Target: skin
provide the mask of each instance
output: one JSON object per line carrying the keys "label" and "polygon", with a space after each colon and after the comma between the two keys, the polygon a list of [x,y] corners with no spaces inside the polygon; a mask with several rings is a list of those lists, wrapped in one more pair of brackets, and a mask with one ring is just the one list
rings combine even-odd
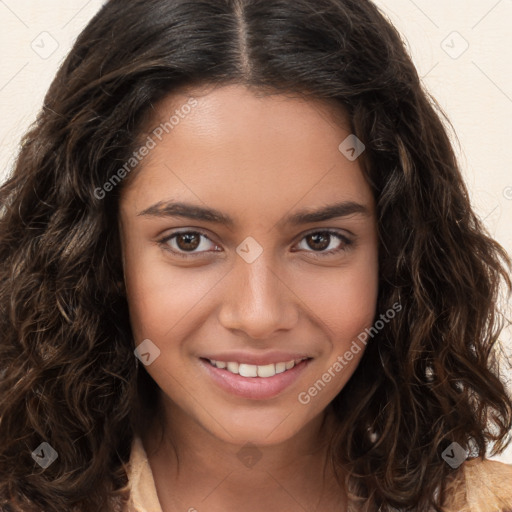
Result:
{"label": "skin", "polygon": [[[363,354],[364,348],[306,405],[297,398],[327,372],[375,317],[378,283],[377,230],[374,199],[357,160],[349,161],[337,147],[351,132],[345,113],[322,101],[282,95],[264,96],[239,85],[203,87],[175,93],[156,105],[144,137],[193,96],[198,104],[150,151],[120,197],[120,223],[125,281],[135,345],[149,338],[162,352],[146,369],[161,389],[162,414],[166,424],[163,445],[158,445],[156,427],[142,436],[163,511],[192,510],[225,511],[344,510],[345,498],[326,462],[328,433],[335,425],[326,408],[350,378]],[[201,355],[233,350],[261,353],[276,350],[305,353],[312,358],[297,380],[275,398],[260,400],[237,397],[219,388],[204,369]],[[154,204],[172,200],[216,209],[234,218],[234,226],[174,216],[139,215]],[[282,224],[283,218],[305,208],[313,210],[342,200],[362,204],[368,211],[299,225]],[[249,264],[235,250],[249,236],[263,248],[261,255]],[[249,441],[260,460],[252,467],[246,466],[236,454]],[[318,240],[306,236],[331,229],[353,242],[349,245],[333,236]],[[161,241],[179,231],[199,231],[207,237]],[[170,249],[186,255],[186,259],[172,253]],[[337,253],[324,255],[333,248]]]}

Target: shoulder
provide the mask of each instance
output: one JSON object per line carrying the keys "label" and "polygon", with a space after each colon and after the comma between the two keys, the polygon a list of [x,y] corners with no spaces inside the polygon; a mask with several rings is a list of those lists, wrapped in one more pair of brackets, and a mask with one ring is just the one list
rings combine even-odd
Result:
{"label": "shoulder", "polygon": [[512,512],[512,466],[500,462],[479,458],[466,461],[461,467],[457,475],[447,486],[447,499],[445,512]]}

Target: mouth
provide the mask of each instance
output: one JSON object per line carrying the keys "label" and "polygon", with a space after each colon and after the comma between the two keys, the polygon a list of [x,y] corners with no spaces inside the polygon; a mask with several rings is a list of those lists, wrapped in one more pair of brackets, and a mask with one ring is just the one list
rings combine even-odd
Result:
{"label": "mouth", "polygon": [[250,364],[237,361],[222,361],[206,358],[200,358],[203,367],[207,374],[218,387],[225,392],[243,398],[254,400],[263,400],[276,397],[282,393],[296,381],[311,362],[312,358],[308,357],[294,359],[261,365]]}

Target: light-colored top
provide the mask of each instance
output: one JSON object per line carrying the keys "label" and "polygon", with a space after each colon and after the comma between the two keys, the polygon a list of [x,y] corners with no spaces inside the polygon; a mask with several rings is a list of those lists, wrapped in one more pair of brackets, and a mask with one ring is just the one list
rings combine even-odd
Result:
{"label": "light-colored top", "polygon": [[139,437],[135,437],[132,444],[130,459],[128,469],[128,476],[130,488],[130,499],[123,511],[124,512],[162,512],[156,489],[152,471],[142,442]]}
{"label": "light-colored top", "polygon": [[[447,491],[450,498],[450,504],[446,507],[446,512],[512,512],[512,466],[491,460],[473,459],[465,461],[459,476],[449,487]],[[123,508],[123,512],[163,512],[158,497],[152,472],[141,438],[135,437],[133,441],[128,469],[129,485],[131,490],[129,503]]]}

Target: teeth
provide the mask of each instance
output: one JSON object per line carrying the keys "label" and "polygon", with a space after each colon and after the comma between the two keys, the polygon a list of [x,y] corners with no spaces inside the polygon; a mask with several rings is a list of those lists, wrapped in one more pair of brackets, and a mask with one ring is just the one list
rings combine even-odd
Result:
{"label": "teeth", "polygon": [[227,365],[227,370],[231,372],[231,373],[238,374],[239,372],[239,364],[236,362],[228,362]]}
{"label": "teeth", "polygon": [[240,364],[239,367],[239,374],[244,377],[256,377],[258,374],[258,366],[246,364]]}
{"label": "teeth", "polygon": [[244,377],[256,377],[267,378],[291,369],[295,366],[295,365],[308,358],[302,358],[304,359],[291,360],[287,362],[280,362],[275,364],[261,365],[261,366],[235,362],[228,362],[212,360],[209,360],[212,365],[218,367],[216,368],[225,369],[234,374],[238,374]]}
{"label": "teeth", "polygon": [[267,365],[261,366],[257,366],[257,373],[258,377],[265,377],[263,378],[275,376],[276,372],[276,365],[274,364],[269,364]]}
{"label": "teeth", "polygon": [[286,369],[286,363],[282,362],[275,364],[275,372],[277,373],[275,374],[284,372]]}

